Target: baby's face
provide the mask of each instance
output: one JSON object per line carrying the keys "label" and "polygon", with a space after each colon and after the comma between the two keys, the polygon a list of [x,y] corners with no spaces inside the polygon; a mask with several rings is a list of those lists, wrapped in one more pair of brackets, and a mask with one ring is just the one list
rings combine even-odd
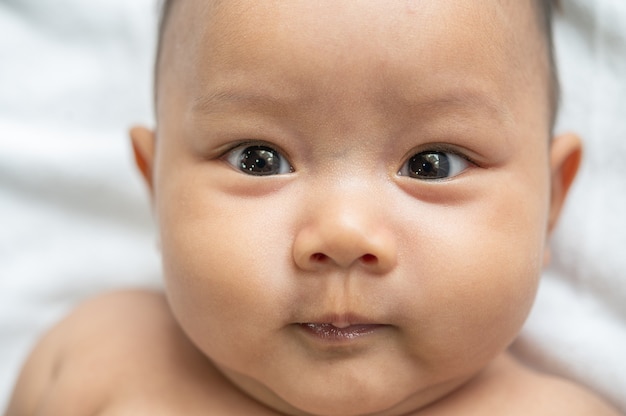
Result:
{"label": "baby's face", "polygon": [[283,411],[322,414],[401,413],[437,399],[472,377],[510,344],[525,319],[533,301],[551,219],[547,72],[543,48],[530,1],[409,1],[231,1],[210,5],[203,0],[184,0],[173,6],[159,80],[158,125],[152,178],[168,297],[178,321],[192,340],[238,386],[261,401]]}

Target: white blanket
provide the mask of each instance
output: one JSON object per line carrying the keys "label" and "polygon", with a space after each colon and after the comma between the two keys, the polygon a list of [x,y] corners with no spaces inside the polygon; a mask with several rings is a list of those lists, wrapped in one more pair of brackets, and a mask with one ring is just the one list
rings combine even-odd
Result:
{"label": "white blanket", "polygon": [[557,131],[571,130],[580,134],[585,142],[585,159],[557,231],[553,237],[553,262],[544,275],[536,303],[523,333],[515,347],[520,356],[537,367],[577,380],[610,399],[626,414],[626,0],[564,0],[564,15],[558,18],[556,28],[557,53],[563,89],[563,101]]}
{"label": "white blanket", "polygon": [[[7,0],[0,3],[0,411],[5,405],[21,363],[40,334],[83,298],[120,286],[160,286],[159,265],[147,195],[133,168],[126,130],[134,122],[152,125],[151,92],[156,13],[156,0]],[[557,130],[579,131],[586,143],[586,160],[553,240],[553,263],[545,273],[536,305],[514,351],[532,366],[577,380],[608,398],[626,413],[626,162],[626,2],[622,0],[564,0],[564,14],[557,19],[557,49],[564,92],[562,111]]]}

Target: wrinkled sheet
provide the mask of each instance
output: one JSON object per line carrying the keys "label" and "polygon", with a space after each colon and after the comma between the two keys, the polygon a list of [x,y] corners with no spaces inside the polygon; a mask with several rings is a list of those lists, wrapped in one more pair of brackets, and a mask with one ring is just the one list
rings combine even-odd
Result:
{"label": "wrinkled sheet", "polygon": [[[151,94],[156,14],[156,0],[6,0],[0,3],[0,409],[4,408],[19,368],[37,338],[81,300],[103,291],[123,287],[160,287],[159,263],[147,194],[133,167],[126,129],[133,123],[153,124]],[[534,310],[513,350],[529,365],[577,380],[613,401],[626,413],[626,162],[626,3],[622,0],[564,0],[564,13],[556,21],[557,52],[563,87],[563,101],[557,131],[573,130],[581,134],[587,147],[584,164],[552,243],[554,261],[544,274]]]}

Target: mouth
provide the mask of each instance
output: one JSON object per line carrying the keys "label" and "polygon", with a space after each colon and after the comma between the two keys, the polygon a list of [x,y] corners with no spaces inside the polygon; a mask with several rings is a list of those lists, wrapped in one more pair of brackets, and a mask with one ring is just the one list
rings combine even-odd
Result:
{"label": "mouth", "polygon": [[298,323],[297,325],[305,332],[323,341],[338,342],[355,340],[373,334],[387,325],[377,324],[340,324],[340,325],[329,323]]}

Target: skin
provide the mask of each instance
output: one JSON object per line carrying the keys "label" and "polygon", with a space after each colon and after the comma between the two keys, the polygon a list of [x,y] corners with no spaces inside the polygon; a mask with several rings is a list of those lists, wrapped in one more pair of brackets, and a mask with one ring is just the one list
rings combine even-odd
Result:
{"label": "skin", "polygon": [[[204,6],[192,1],[173,7],[173,27],[189,22],[189,31],[171,34],[162,61],[174,63],[162,77],[159,89],[157,147],[139,149],[154,181],[154,200],[160,231],[168,300],[184,331],[230,380],[257,399],[285,412],[299,410],[316,414],[359,414],[407,410],[424,406],[464,384],[509,345],[523,323],[532,304],[543,259],[546,237],[560,204],[558,192],[550,202],[551,177],[567,185],[571,178],[558,175],[562,162],[577,158],[578,144],[570,139],[564,158],[550,166],[546,88],[545,62],[523,62],[541,46],[539,38],[519,39],[529,26],[539,33],[528,2],[474,2],[470,5],[449,1],[371,3],[241,2]],[[443,145],[473,161],[465,171],[450,180],[432,182],[397,175],[410,155]],[[282,152],[295,172],[268,177],[246,175],[224,161],[225,154],[243,140],[258,140]],[[297,322],[384,323],[375,333],[347,345],[328,345],[303,337]],[[181,51],[172,46],[177,44],[189,45]]]}
{"label": "skin", "polygon": [[[602,414],[613,414],[581,390],[533,375],[504,354],[531,309],[542,265],[547,257],[546,239],[554,226],[580,160],[580,141],[572,134],[550,139],[547,59],[530,2],[422,0],[418,2],[248,1],[212,3],[189,0],[174,4],[167,30],[158,85],[157,130],[137,128],[131,132],[137,162],[150,188],[159,229],[167,300],[156,295],[125,294],[117,307],[89,306],[61,331],[73,333],[87,325],[81,317],[130,308],[152,311],[143,320],[109,317],[114,332],[138,322],[160,322],[153,333],[138,326],[145,347],[146,368],[168,375],[161,384],[178,391],[181,379],[212,395],[185,400],[207,410],[226,403],[231,410],[300,415],[352,415],[457,414],[460,408],[477,415],[493,409],[510,414],[522,403],[542,402],[545,414],[573,414],[571,404]],[[407,176],[407,161],[420,152],[443,152],[459,164],[454,176],[433,181]],[[258,176],[239,170],[237,152],[259,143],[285,158],[281,175]],[[177,370],[162,368],[164,357],[187,357]],[[302,323],[343,329],[312,333]],[[125,373],[130,381],[142,371]],[[157,382],[137,376],[147,386]]]}

